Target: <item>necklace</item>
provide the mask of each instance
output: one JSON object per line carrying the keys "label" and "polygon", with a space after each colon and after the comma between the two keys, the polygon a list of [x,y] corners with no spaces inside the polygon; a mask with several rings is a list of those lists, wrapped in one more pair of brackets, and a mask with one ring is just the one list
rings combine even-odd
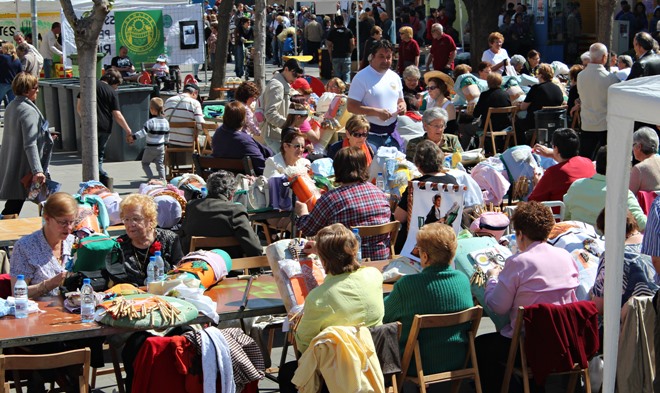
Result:
{"label": "necklace", "polygon": [[[53,253],[53,257],[58,261],[60,265],[64,265],[64,243],[63,239],[60,243],[60,254],[58,258],[55,254],[55,249],[51,247],[51,249]],[[45,229],[46,228],[42,227],[42,232],[44,237],[49,245],[48,239],[46,235]]]}
{"label": "necklace", "polygon": [[140,263],[140,259],[138,256],[137,251],[138,249],[134,247],[134,255],[138,264],[140,264],[143,269],[147,264],[147,260],[149,256],[149,249],[148,247],[145,251],[145,254],[142,263]]}

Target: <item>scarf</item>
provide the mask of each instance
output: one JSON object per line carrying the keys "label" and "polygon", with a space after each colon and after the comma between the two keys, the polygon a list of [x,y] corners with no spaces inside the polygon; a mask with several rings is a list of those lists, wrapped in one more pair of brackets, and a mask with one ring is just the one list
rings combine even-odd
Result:
{"label": "scarf", "polygon": [[[365,141],[361,146],[362,151],[364,152],[367,160],[367,166],[368,168],[371,164],[372,160],[372,155],[368,146],[367,142]],[[349,143],[348,138],[344,138],[342,144],[342,148],[349,147]]]}
{"label": "scarf", "polygon": [[418,112],[414,111],[407,111],[405,114],[405,116],[407,116],[413,120],[417,122],[422,121],[422,117]]}

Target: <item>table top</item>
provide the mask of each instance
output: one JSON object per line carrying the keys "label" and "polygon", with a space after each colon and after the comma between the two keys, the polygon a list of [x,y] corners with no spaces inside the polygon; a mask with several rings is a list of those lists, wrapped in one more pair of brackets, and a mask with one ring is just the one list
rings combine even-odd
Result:
{"label": "table top", "polygon": [[[42,227],[42,217],[31,217],[29,218],[23,218],[4,220],[0,220],[0,246],[10,246],[23,236],[28,235],[38,230]],[[123,224],[108,227],[107,232],[108,230],[109,235],[114,236],[125,233],[125,228]]]}

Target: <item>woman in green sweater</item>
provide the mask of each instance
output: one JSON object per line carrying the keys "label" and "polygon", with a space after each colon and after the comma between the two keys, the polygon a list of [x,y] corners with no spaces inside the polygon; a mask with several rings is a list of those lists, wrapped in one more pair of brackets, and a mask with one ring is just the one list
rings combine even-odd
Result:
{"label": "woman in green sweater", "polygon": [[[385,308],[384,323],[398,321],[402,322],[402,332],[400,340],[402,354],[409,335],[414,315],[452,313],[462,311],[473,306],[473,302],[468,277],[464,274],[452,268],[450,264],[456,254],[457,244],[456,235],[451,227],[440,223],[432,223],[422,227],[417,234],[416,238],[423,269],[421,273],[403,277],[395,285],[392,292],[385,300]],[[468,342],[467,336],[454,327],[423,330],[419,336],[422,359],[425,374],[437,373],[463,367]],[[416,375],[416,368],[413,361],[407,375]]]}

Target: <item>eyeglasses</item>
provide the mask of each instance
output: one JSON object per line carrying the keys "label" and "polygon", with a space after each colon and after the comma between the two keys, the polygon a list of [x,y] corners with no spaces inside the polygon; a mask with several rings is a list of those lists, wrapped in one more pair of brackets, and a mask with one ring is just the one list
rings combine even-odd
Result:
{"label": "eyeglasses", "polygon": [[355,133],[351,133],[350,135],[356,138],[366,138],[368,136],[368,132],[361,133],[357,133],[357,132]]}
{"label": "eyeglasses", "polygon": [[144,223],[145,219],[144,217],[128,217],[126,218],[122,218],[122,222],[125,224],[135,224],[139,225]]}
{"label": "eyeglasses", "polygon": [[54,219],[53,217],[53,219],[59,226],[63,227],[67,227],[72,226],[75,224],[75,220],[62,220]]}
{"label": "eyeglasses", "polygon": [[427,126],[433,128],[438,129],[442,129],[446,128],[446,124],[435,125],[430,123],[427,123]]}
{"label": "eyeglasses", "polygon": [[39,86],[38,85],[32,88],[30,89],[34,91],[35,91],[39,89]]}
{"label": "eyeglasses", "polygon": [[303,149],[304,147],[304,145],[302,144],[298,144],[286,143],[286,144],[295,149]]}
{"label": "eyeglasses", "polygon": [[438,87],[438,86],[433,85],[429,85],[428,87],[427,85],[427,90],[432,91],[439,88]]}

